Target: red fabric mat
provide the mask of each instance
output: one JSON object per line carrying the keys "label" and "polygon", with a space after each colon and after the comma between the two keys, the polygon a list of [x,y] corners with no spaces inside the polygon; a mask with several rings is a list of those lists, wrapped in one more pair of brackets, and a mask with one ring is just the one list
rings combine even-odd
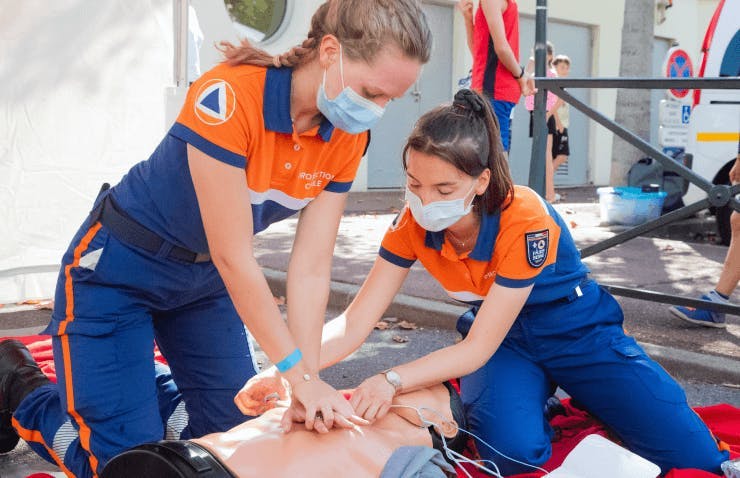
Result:
{"label": "red fabric mat", "polygon": [[[563,403],[567,414],[554,417],[551,422],[552,427],[560,430],[559,439],[552,443],[552,456],[541,468],[551,471],[561,465],[568,453],[584,438],[590,434],[595,433],[614,440],[609,434],[603,425],[586,412],[574,407],[567,398]],[[698,407],[694,409],[714,434],[718,438],[729,448],[732,459],[740,458],[740,409],[726,404],[720,404],[706,407]],[[673,469],[666,474],[664,478],[716,478],[722,476],[695,469]],[[473,478],[488,478],[491,476],[476,469],[471,465],[465,465],[465,468]],[[541,476],[545,473],[537,472],[513,475],[512,478],[535,478]],[[467,478],[466,474],[458,469],[458,478]]]}
{"label": "red fabric mat", "polygon": [[[611,439],[603,425],[583,410],[575,407],[567,399],[562,401],[567,413],[552,418],[551,425],[558,431],[558,439],[553,442],[551,459],[541,467],[551,471],[561,465],[567,455],[585,436],[595,433]],[[740,408],[725,404],[694,408],[697,413],[712,431],[730,450],[731,458],[740,458]],[[48,336],[35,335],[20,337],[9,337],[20,341],[28,347],[41,369],[52,381],[56,382],[56,376],[52,353],[51,340]],[[665,478],[714,478],[721,476],[694,469],[674,469],[667,474]],[[473,478],[489,478],[489,475],[479,471],[472,465],[464,465]],[[514,475],[516,478],[534,478],[542,476],[541,472]],[[159,351],[155,349],[155,359],[165,364],[165,362]],[[458,478],[468,478],[464,471],[458,470]],[[453,383],[457,389],[457,383]]]}

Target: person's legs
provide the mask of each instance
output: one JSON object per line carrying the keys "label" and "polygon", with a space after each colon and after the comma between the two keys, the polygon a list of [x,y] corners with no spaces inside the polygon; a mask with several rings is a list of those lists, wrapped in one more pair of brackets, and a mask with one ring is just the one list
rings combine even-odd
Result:
{"label": "person's legs", "polygon": [[553,136],[552,134],[548,134],[547,139],[546,153],[545,172],[546,194],[546,200],[551,203],[557,202],[557,199],[554,186],[554,172],[552,152]]}
{"label": "person's legs", "polygon": [[[485,366],[475,372],[461,379],[461,393],[470,430],[501,453],[526,464],[540,466],[551,457],[550,428],[544,417],[543,408],[549,394],[549,381],[540,367],[522,354],[518,347],[512,347],[505,341]],[[505,458],[477,440],[477,450],[483,459],[494,461],[504,476],[530,471],[532,468]]]}
{"label": "person's legs", "polygon": [[94,225],[75,241],[63,260],[51,323],[45,331],[51,335],[58,382],[56,386],[39,387],[25,398],[14,414],[16,430],[43,457],[52,460],[75,476],[86,477],[98,473],[110,458],[121,451],[139,444],[162,438],[163,434],[156,396],[153,359],[153,334],[150,315],[143,305],[144,300],[133,289],[108,285],[108,272],[118,274],[134,261],[131,251],[117,243],[99,225]]}
{"label": "person's legs", "polygon": [[556,131],[553,138],[553,144],[552,153],[554,158],[553,161],[553,168],[556,172],[560,166],[566,162],[567,162],[569,154],[569,146],[568,129],[566,127],[561,131]]}
{"label": "person's legs", "polygon": [[[248,335],[224,287],[216,292],[182,307],[155,315],[156,340],[172,371],[172,375],[183,398],[188,417],[187,427],[180,426],[180,439],[199,437],[208,433],[225,431],[249,418],[241,414],[233,400],[236,394],[255,373],[255,369],[248,341]],[[173,423],[169,428],[176,430],[177,426]],[[181,417],[178,421],[184,425]]]}
{"label": "person's legs", "polygon": [[[548,345],[540,349],[547,371],[563,389],[612,430],[627,448],[660,466],[664,473],[673,468],[695,468],[718,473],[721,463],[728,458],[727,452],[722,452],[706,426],[688,405],[684,391],[660,366],[646,355],[633,338],[625,336],[622,327],[622,312],[618,304],[608,293],[591,285],[583,289],[585,295],[564,308],[549,311],[551,321],[561,323],[539,338]],[[545,328],[534,333],[540,336]]]}
{"label": "person's legs", "polygon": [[568,156],[560,154],[560,155],[555,156],[553,160],[553,167],[554,171],[558,171],[556,170],[562,165],[567,162],[568,158]]}
{"label": "person's legs", "polygon": [[560,198],[555,194],[554,181],[553,152],[554,142],[554,136],[556,132],[556,125],[554,117],[551,115],[547,121],[547,127],[548,133],[546,147],[545,176],[545,197],[547,201],[552,203],[556,202]]}
{"label": "person's legs", "polygon": [[508,152],[510,150],[511,128],[511,118],[515,104],[511,102],[496,100],[491,99],[491,103],[492,107],[499,124],[501,140],[504,151]]}
{"label": "person's legs", "polygon": [[[740,213],[733,212],[730,219],[732,231],[731,240],[720,277],[715,289],[700,297],[704,300],[721,303],[727,303],[730,297],[736,288],[740,279]],[[668,309],[673,315],[683,320],[699,325],[721,328],[726,327],[726,318],[724,313],[712,311],[705,309],[682,306],[673,306]]]}
{"label": "person's legs", "polygon": [[740,281],[740,213],[734,210],[730,217],[731,229],[731,241],[729,246],[721,275],[719,281],[715,290],[727,298],[733,293]]}

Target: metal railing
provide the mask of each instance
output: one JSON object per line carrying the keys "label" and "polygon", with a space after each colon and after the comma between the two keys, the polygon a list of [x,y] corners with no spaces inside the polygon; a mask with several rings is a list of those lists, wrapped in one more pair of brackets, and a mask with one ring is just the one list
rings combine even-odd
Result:
{"label": "metal railing", "polygon": [[[581,256],[585,258],[675,221],[691,216],[704,209],[728,205],[740,213],[740,202],[734,196],[740,193],[740,185],[716,185],[667,155],[641,138],[568,93],[564,88],[687,89],[740,89],[740,78],[702,78],[680,79],[656,78],[553,78],[537,77],[536,81],[538,92],[535,101],[534,135],[530,173],[530,186],[542,194],[544,187],[544,168],[546,153],[545,97],[548,90],[633,146],[661,163],[665,170],[674,172],[704,191],[707,197],[670,212],[656,219],[642,224],[581,250]],[[740,306],[729,304],[721,304],[697,299],[693,299],[646,290],[604,285],[612,294],[633,298],[671,304],[687,306],[740,315]]]}

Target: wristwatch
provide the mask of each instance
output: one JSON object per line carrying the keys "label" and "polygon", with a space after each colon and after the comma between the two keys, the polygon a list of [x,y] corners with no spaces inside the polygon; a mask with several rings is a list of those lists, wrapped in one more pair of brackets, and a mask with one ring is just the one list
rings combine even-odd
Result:
{"label": "wristwatch", "polygon": [[393,386],[396,394],[400,392],[402,388],[402,384],[400,375],[396,371],[389,369],[381,373],[385,378],[387,382]]}
{"label": "wristwatch", "polygon": [[524,67],[520,65],[521,70],[519,76],[514,76],[515,79],[520,79],[525,75],[525,71]]}

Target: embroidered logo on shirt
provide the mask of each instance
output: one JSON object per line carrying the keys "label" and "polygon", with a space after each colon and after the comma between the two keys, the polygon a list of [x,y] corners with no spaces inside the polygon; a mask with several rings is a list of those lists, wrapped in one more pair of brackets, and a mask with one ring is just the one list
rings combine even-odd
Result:
{"label": "embroidered logo on shirt", "polygon": [[405,205],[403,208],[394,219],[391,224],[389,228],[390,231],[395,231],[406,223],[408,205]]}
{"label": "embroidered logo on shirt", "polygon": [[541,267],[544,263],[547,257],[549,246],[549,229],[528,233],[525,234],[526,245],[527,249],[527,259],[530,266],[537,268]]}
{"label": "embroidered logo on shirt", "polygon": [[212,79],[205,82],[200,88],[197,93],[197,98],[194,105],[194,110],[196,115],[200,120],[209,125],[217,125],[227,122],[232,115],[236,107],[236,97],[233,88],[226,81],[219,79]]}

